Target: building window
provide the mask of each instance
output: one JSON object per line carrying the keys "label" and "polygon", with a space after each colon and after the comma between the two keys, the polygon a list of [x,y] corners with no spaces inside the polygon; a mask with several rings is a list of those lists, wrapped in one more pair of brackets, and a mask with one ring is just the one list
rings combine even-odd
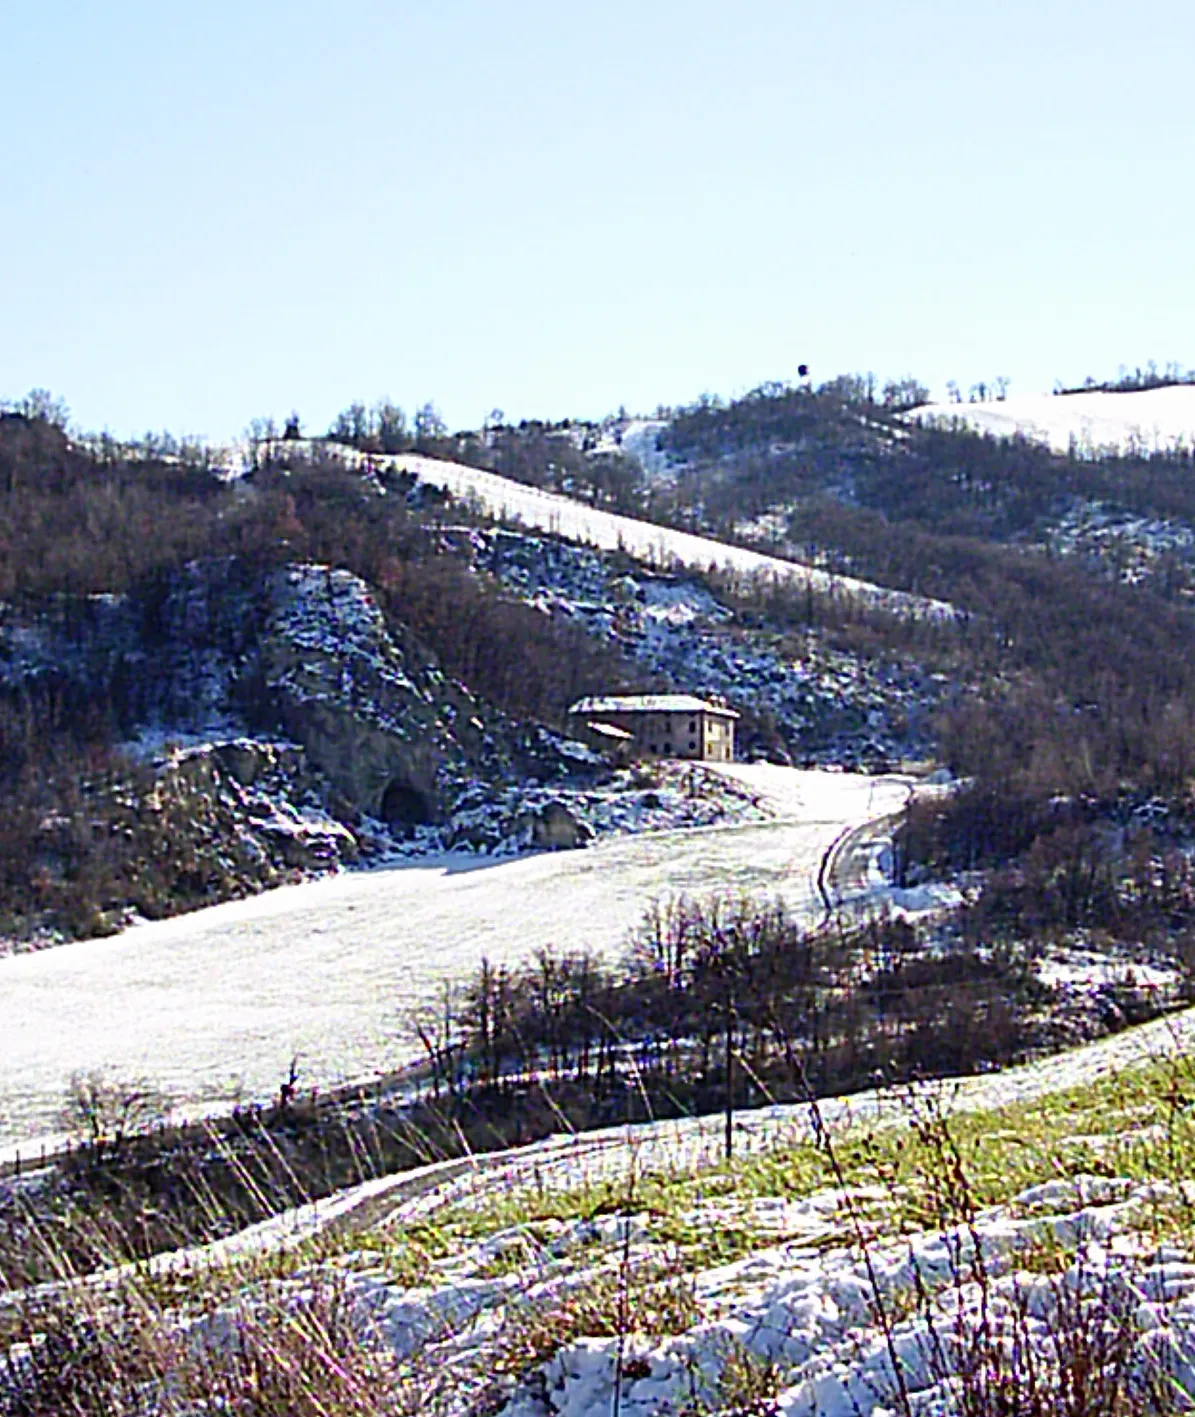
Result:
{"label": "building window", "polygon": [[689,743],[689,747],[690,751],[696,751],[697,747],[697,743],[695,739],[691,739]]}
{"label": "building window", "polygon": [[664,744],[664,755],[671,755],[673,750],[672,745],[669,741]]}
{"label": "building window", "polygon": [[649,750],[652,754],[656,754],[658,751],[658,747],[656,743],[649,743]]}
{"label": "building window", "polygon": [[689,726],[689,730],[690,734],[696,733],[697,727],[696,720],[690,720]]}

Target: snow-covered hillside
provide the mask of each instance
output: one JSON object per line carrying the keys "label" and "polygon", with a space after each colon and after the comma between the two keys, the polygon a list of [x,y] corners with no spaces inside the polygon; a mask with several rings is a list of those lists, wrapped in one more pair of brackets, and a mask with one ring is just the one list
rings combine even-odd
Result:
{"label": "snow-covered hillside", "polygon": [[1195,567],[1195,528],[1174,518],[1138,515],[1092,499],[1077,499],[1042,530],[1040,544],[1052,555],[1075,556],[1105,568],[1108,573],[1129,584],[1146,583],[1161,573],[1173,575],[1176,566]]}
{"label": "snow-covered hillside", "polygon": [[594,451],[601,452],[620,452],[634,459],[649,478],[659,480],[668,478],[677,466],[659,446],[659,436],[669,425],[664,419],[630,418],[624,421],[613,421]]}
{"label": "snow-covered hillside", "polygon": [[477,501],[489,514],[605,550],[618,550],[664,569],[680,566],[704,569],[714,566],[747,575],[763,574],[795,581],[820,593],[846,595],[897,613],[948,616],[953,612],[945,603],[890,590],[864,581],[834,575],[820,569],[606,511],[471,467],[412,454],[394,456],[392,465],[446,491],[456,498]]}
{"label": "snow-covered hillside", "polygon": [[[811,633],[799,654],[782,652],[775,634],[734,624],[731,612],[697,579],[637,570],[630,574],[591,548],[509,530],[463,532],[475,563],[497,575],[517,595],[550,615],[573,619],[592,635],[610,640],[656,675],[702,696],[725,696],[735,707],[770,716],[796,762],[864,766],[933,756],[931,718],[948,686],[907,657],[898,663],[880,659],[865,660],[833,649]],[[740,724],[739,756],[751,757],[758,748]]]}
{"label": "snow-covered hillside", "polygon": [[[705,537],[599,509],[582,502],[464,464],[416,454],[365,454],[343,445],[318,445],[319,451],[353,465],[408,474],[423,484],[441,489],[462,502],[474,504],[490,516],[606,551],[619,551],[660,569],[690,568],[699,569],[720,568],[747,576],[764,575],[793,581],[820,594],[848,596],[892,613],[946,618],[954,616],[954,608],[939,600],[912,595]],[[289,449],[313,451],[317,444],[293,443],[276,445],[282,454]]]}
{"label": "snow-covered hillside", "polygon": [[1062,395],[1034,394],[980,402],[926,404],[908,415],[920,421],[948,426],[958,423],[982,433],[1003,437],[1020,435],[1064,453],[1072,449],[1081,454],[1188,451],[1195,448],[1195,384],[1117,392],[1094,391]]}

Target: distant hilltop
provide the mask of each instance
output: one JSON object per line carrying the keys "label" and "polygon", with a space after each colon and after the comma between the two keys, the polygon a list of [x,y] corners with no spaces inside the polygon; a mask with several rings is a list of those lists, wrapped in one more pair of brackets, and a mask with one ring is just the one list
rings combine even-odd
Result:
{"label": "distant hilltop", "polygon": [[930,403],[920,406],[907,417],[941,426],[961,425],[978,432],[1003,437],[1023,437],[1062,453],[1073,451],[1081,455],[1174,453],[1195,450],[1195,383],[1175,383],[1162,386],[1127,390],[1107,387],[1047,394],[1021,395],[975,402]]}

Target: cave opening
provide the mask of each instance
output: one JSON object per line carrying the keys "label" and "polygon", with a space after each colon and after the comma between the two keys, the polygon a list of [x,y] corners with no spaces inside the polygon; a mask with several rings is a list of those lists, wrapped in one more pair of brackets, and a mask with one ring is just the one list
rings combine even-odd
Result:
{"label": "cave opening", "polygon": [[430,805],[425,795],[402,779],[395,779],[388,786],[383,796],[381,806],[381,816],[389,826],[410,832],[415,827],[432,821]]}

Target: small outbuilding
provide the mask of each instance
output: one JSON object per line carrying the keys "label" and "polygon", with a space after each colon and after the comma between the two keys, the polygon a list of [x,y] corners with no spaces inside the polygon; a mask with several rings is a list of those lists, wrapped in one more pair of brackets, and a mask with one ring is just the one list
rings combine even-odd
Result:
{"label": "small outbuilding", "polygon": [[734,757],[734,725],[739,715],[724,705],[683,694],[661,694],[583,698],[570,708],[569,715],[574,733],[595,747],[609,749],[616,740],[623,750],[634,755],[714,761],[732,761]]}

